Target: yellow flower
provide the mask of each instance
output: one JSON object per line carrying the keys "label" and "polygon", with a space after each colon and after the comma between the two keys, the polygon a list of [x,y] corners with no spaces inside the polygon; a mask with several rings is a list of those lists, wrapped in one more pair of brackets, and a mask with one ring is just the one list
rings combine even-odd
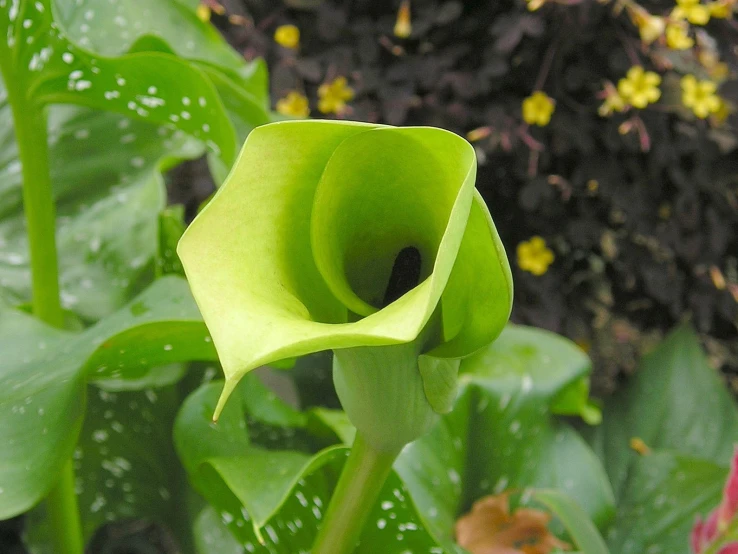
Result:
{"label": "yellow flower", "polygon": [[732,15],[734,0],[718,0],[707,4],[710,14],[710,16],[719,19],[724,19],[728,18]]}
{"label": "yellow flower", "polygon": [[393,31],[396,37],[405,39],[411,35],[412,31],[410,5],[410,0],[403,0],[400,5],[397,15],[396,22]]}
{"label": "yellow flower", "polygon": [[521,242],[517,247],[517,261],[520,268],[537,276],[544,275],[555,258],[554,253],[547,247],[544,239],[539,236],[532,236],[530,240]]}
{"label": "yellow flower", "polygon": [[686,75],[681,79],[682,97],[682,101],[685,106],[691,109],[698,118],[705,119],[709,115],[718,111],[721,106],[720,97],[715,94],[717,87],[716,83],[708,80],[698,81],[694,75]]}
{"label": "yellow flower", "polygon": [[348,85],[345,77],[338,77],[331,82],[322,84],[319,88],[318,93],[319,98],[318,109],[323,113],[331,113],[340,114],[346,109],[346,102],[354,99],[354,90]]}
{"label": "yellow flower", "polygon": [[661,82],[661,77],[656,73],[649,71],[644,71],[643,67],[639,66],[633,66],[628,71],[625,78],[621,78],[618,83],[618,91],[625,101],[637,108],[644,108],[650,103],[656,102],[661,97],[661,92],[658,87]]}
{"label": "yellow flower", "polygon": [[275,30],[274,39],[280,46],[291,49],[295,49],[298,48],[300,39],[300,31],[295,25],[281,25]]}
{"label": "yellow flower", "polygon": [[532,125],[545,126],[549,123],[555,108],[555,101],[541,91],[535,91],[533,94],[523,100],[522,107],[522,115],[525,122]]}
{"label": "yellow flower", "polygon": [[283,98],[276,103],[276,111],[281,114],[301,118],[308,117],[310,110],[308,100],[305,96],[296,91],[291,91]]}
{"label": "yellow flower", "polygon": [[686,19],[691,23],[697,25],[703,25],[707,24],[710,18],[710,9],[705,5],[700,4],[700,0],[677,0],[677,5],[672,12],[671,17],[678,20]]}
{"label": "yellow flower", "polygon": [[638,27],[641,39],[646,44],[650,44],[660,37],[664,32],[667,23],[663,17],[653,15],[637,4],[631,4],[629,7],[629,14],[634,25]]}
{"label": "yellow flower", "polygon": [[202,2],[198,4],[196,10],[196,14],[199,19],[203,22],[209,22],[211,17],[211,10],[209,6]]}
{"label": "yellow flower", "polygon": [[688,25],[684,22],[675,22],[667,25],[666,30],[666,41],[668,47],[674,50],[685,50],[690,48],[694,45],[694,41],[688,34]]}
{"label": "yellow flower", "polygon": [[527,7],[529,11],[536,11],[542,7],[546,2],[548,0],[526,0],[527,2]]}

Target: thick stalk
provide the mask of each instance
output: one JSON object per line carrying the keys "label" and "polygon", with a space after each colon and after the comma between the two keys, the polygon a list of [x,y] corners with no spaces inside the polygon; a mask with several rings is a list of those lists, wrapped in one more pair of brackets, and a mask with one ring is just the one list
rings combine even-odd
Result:
{"label": "thick stalk", "polygon": [[48,520],[52,530],[53,552],[61,554],[82,554],[84,549],[78,505],[75,489],[75,477],[71,459],[66,463],[59,480],[50,492],[46,499],[46,504]]}
{"label": "thick stalk", "polygon": [[[55,228],[55,209],[51,186],[46,118],[40,108],[28,102],[23,89],[4,66],[0,64],[13,116],[15,134],[22,168],[24,213],[26,219],[30,256],[33,313],[41,320],[56,327],[64,327],[63,311],[60,303]],[[83,540],[77,500],[74,488],[74,474],[71,459],[65,465],[57,485],[51,490],[46,502],[51,528],[52,551],[56,554],[83,554]]]}
{"label": "thick stalk", "polygon": [[16,91],[14,86],[8,84],[8,95],[13,114],[15,133],[22,168],[23,188],[23,200],[29,244],[32,288],[32,303],[34,315],[45,322],[56,327],[63,327],[63,313],[60,302],[58,278],[57,252],[55,238],[55,209],[51,186],[46,124],[46,118],[38,107],[27,105],[22,91]]}
{"label": "thick stalk", "polygon": [[350,455],[343,469],[312,550],[312,554],[349,554],[353,552],[360,537],[361,532],[391,470],[399,451],[383,452],[374,449],[357,433]]}

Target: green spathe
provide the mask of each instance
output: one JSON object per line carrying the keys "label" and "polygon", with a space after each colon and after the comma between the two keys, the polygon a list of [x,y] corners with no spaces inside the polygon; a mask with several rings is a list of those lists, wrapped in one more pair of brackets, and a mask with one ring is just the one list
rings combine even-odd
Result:
{"label": "green spathe", "polygon": [[[219,354],[227,380],[216,415],[237,383],[249,371],[266,363],[328,349],[337,349],[336,382],[342,402],[351,420],[377,448],[394,449],[418,436],[434,419],[433,414],[450,409],[458,365],[453,360],[470,354],[494,340],[506,322],[511,308],[512,282],[506,256],[486,206],[475,189],[476,161],[473,148],[459,136],[437,128],[396,128],[351,122],[291,121],[261,126],[250,134],[235,166],[222,188],[186,231],[177,248],[189,281]],[[421,259],[419,284],[385,307],[383,301],[397,255],[408,246],[416,248]],[[400,380],[389,378],[393,366],[411,376]],[[416,430],[398,429],[417,421],[424,421]],[[370,348],[406,344],[406,348]],[[368,425],[382,430],[372,433]]]}

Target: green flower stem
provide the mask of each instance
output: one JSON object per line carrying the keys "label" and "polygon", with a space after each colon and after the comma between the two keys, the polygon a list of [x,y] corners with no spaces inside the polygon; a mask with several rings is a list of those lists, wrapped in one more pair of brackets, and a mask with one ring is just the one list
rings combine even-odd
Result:
{"label": "green flower stem", "polygon": [[66,463],[59,481],[50,492],[46,499],[48,519],[52,530],[53,552],[61,554],[83,554],[84,548],[78,505],[74,482],[75,477],[71,458]]}
{"label": "green flower stem", "polygon": [[392,452],[382,452],[374,449],[357,433],[351,452],[341,474],[312,550],[312,554],[350,554],[355,548],[367,519],[392,468],[393,463],[399,454],[399,450]]}
{"label": "green flower stem", "polygon": [[[29,243],[32,284],[32,301],[33,313],[41,320],[56,327],[63,327],[64,319],[59,293],[57,254],[55,230],[55,208],[50,176],[47,124],[43,111],[39,107],[28,102],[23,88],[3,61],[7,60],[7,52],[0,51],[0,66],[13,116],[15,134],[22,168],[24,209]],[[59,483],[51,490],[47,502],[54,554],[83,554],[83,542],[80,518],[75,491],[73,466],[71,460],[64,466]]]}
{"label": "green flower stem", "polygon": [[[46,118],[37,106],[27,106],[22,91],[16,91],[14,86],[8,84],[8,95],[13,113],[15,131],[20,160],[22,164],[23,188],[23,199],[29,243],[32,281],[32,303],[34,315],[45,322],[56,327],[63,327],[63,313],[60,302],[58,278],[57,252],[55,238],[55,209],[51,186],[46,124]],[[10,79],[5,78],[5,83],[12,83]]]}

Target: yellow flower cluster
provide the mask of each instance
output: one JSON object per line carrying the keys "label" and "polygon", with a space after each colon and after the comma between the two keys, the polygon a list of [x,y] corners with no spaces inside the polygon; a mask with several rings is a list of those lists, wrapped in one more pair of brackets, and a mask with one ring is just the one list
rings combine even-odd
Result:
{"label": "yellow flower cluster", "polygon": [[300,35],[300,29],[294,25],[281,25],[275,30],[274,37],[275,42],[285,48],[292,49],[296,49],[299,47]]}
{"label": "yellow flower cluster", "polygon": [[307,97],[296,91],[291,91],[283,98],[276,103],[276,110],[279,114],[301,118],[307,118],[310,112],[309,103]]}
{"label": "yellow flower cluster", "polygon": [[[338,77],[332,81],[322,84],[318,90],[318,109],[325,114],[331,113],[340,114],[346,110],[346,102],[350,101],[354,96],[354,90],[349,86],[345,77]],[[306,96],[296,91],[290,91],[286,96],[277,101],[276,106],[276,111],[283,115],[300,118],[308,117],[310,111],[309,102]]]}
{"label": "yellow flower cluster", "polygon": [[344,112],[346,108],[346,103],[354,98],[354,90],[348,85],[345,77],[338,77],[331,82],[322,84],[319,88],[318,93],[319,98],[318,109],[325,114],[331,113],[340,114]]}
{"label": "yellow flower cluster", "polygon": [[686,20],[695,25],[704,25],[709,22],[711,11],[709,6],[700,3],[700,0],[677,0],[677,5],[672,11],[671,18],[678,21],[687,19]]}
{"label": "yellow flower cluster", "polygon": [[689,36],[688,32],[689,28],[687,23],[683,21],[675,21],[668,24],[666,28],[666,41],[668,47],[674,50],[685,50],[693,47],[695,41]]}
{"label": "yellow flower cluster", "polygon": [[550,121],[552,115],[555,109],[555,101],[542,91],[536,91],[522,101],[522,116],[524,121],[531,125],[546,126]]}
{"label": "yellow flower cluster", "polygon": [[620,79],[618,83],[617,90],[622,99],[634,107],[641,109],[646,107],[648,104],[656,102],[660,98],[661,94],[659,87],[661,83],[661,78],[657,73],[649,71],[644,71],[643,66],[633,66],[628,71],[625,77]]}
{"label": "yellow flower cluster", "polygon": [[700,0],[676,0],[676,5],[672,10],[668,17],[653,15],[633,0],[625,3],[629,15],[634,25],[638,28],[641,39],[644,44],[650,44],[664,36],[667,47],[676,50],[685,50],[694,47],[694,40],[690,35],[690,24],[697,25],[706,25],[711,18],[730,18],[738,0],[717,0],[703,4]]}
{"label": "yellow flower cluster", "polygon": [[705,119],[710,115],[716,113],[721,109],[722,101],[720,97],[716,94],[717,84],[708,80],[698,81],[694,75],[686,75],[681,79],[682,98],[682,102],[686,107],[690,108],[697,118]]}
{"label": "yellow flower cluster", "polygon": [[520,268],[537,276],[544,275],[555,258],[554,253],[548,248],[544,239],[539,236],[532,236],[530,240],[521,242],[517,247],[517,261]]}

